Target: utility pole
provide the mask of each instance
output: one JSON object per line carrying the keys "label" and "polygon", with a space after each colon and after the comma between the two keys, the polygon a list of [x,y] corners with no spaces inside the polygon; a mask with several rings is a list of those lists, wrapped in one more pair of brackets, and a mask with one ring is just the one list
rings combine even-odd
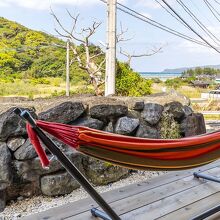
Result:
{"label": "utility pole", "polygon": [[70,76],[69,78],[70,72],[70,60],[69,53],[70,47],[69,43],[70,44],[69,40],[67,40],[66,45],[66,96],[70,96]]}
{"label": "utility pole", "polygon": [[105,96],[115,94],[115,82],[116,62],[116,8],[117,0],[107,0],[107,42],[106,59],[105,88]]}

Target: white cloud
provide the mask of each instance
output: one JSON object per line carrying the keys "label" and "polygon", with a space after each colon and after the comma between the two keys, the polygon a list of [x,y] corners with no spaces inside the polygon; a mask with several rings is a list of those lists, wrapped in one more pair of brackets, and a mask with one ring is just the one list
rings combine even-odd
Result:
{"label": "white cloud", "polygon": [[148,13],[144,12],[140,14],[142,14],[143,15],[151,19],[152,19],[152,15]]}
{"label": "white cloud", "polygon": [[68,5],[81,6],[85,6],[100,3],[100,1],[98,0],[59,0],[0,0],[0,7],[5,6],[17,6],[21,7],[34,9],[41,10],[49,9],[51,5]]}
{"label": "white cloud", "polygon": [[0,7],[8,7],[10,5],[6,2],[4,2],[1,0],[0,3]]}
{"label": "white cloud", "polygon": [[157,9],[161,7],[157,2],[153,1],[139,0],[137,4],[143,7],[155,9]]}

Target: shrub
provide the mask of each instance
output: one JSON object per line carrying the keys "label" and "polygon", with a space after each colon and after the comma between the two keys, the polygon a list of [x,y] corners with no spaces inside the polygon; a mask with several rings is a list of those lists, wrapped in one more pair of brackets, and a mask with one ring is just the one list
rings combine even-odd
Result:
{"label": "shrub", "polygon": [[183,83],[180,78],[175,78],[173,79],[168,79],[165,81],[165,85],[168,87],[176,89],[180,87]]}
{"label": "shrub", "polygon": [[142,78],[139,73],[135,72],[130,68],[128,64],[118,62],[117,66],[116,81],[116,91],[117,95],[128,96],[142,96],[146,95],[151,94],[151,88],[152,82],[153,81]]}
{"label": "shrub", "polygon": [[42,84],[49,85],[50,83],[50,81],[48,79],[44,78],[32,78],[30,81],[30,83],[34,85],[38,84]]}
{"label": "shrub", "polygon": [[160,124],[160,133],[162,138],[165,139],[174,139],[179,138],[181,137],[180,132],[180,125],[174,120],[173,116],[168,114],[169,113],[163,113]]}

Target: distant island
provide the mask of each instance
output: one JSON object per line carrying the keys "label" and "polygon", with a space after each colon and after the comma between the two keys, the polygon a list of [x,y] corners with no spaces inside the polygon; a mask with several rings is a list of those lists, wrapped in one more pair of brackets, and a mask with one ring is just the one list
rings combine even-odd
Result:
{"label": "distant island", "polygon": [[178,73],[176,74],[181,73],[187,70],[191,69],[195,70],[194,69],[198,67],[205,68],[207,67],[208,68],[220,69],[220,65],[206,65],[204,66],[188,67],[177,68],[173,69],[166,69],[161,72],[162,73],[175,73],[173,74]]}

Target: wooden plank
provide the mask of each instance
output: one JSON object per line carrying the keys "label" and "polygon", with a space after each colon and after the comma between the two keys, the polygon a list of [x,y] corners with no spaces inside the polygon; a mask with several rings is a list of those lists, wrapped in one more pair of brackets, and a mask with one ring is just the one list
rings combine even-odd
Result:
{"label": "wooden plank", "polygon": [[[216,161],[216,162],[200,167],[200,169],[196,168],[188,170],[171,172],[167,174],[154,178],[145,181],[141,183],[134,184],[108,192],[102,194],[105,200],[109,203],[135,195],[144,191],[152,189],[177,180],[189,176],[191,176],[193,172],[198,171],[203,172],[201,171],[206,171],[220,165],[220,160]],[[58,219],[63,218],[84,212],[89,210],[93,207],[97,207],[97,204],[90,198],[82,199],[82,200],[66,204],[62,206],[50,209],[46,211],[29,216],[22,219],[30,219],[34,220],[41,219]]]}
{"label": "wooden plank", "polygon": [[[201,181],[198,179],[193,178],[193,176],[189,176],[179,180],[175,181],[147,191],[129,197],[112,203],[110,204],[113,209],[120,215],[122,214],[131,212],[132,210],[136,210],[145,206],[149,205],[153,203],[168,198],[166,197],[174,196],[182,192],[189,191],[193,189],[194,190],[197,186],[205,184],[206,181]],[[91,215],[89,212],[85,212],[78,215],[71,216],[68,220],[72,219],[76,220],[85,219],[91,219]],[[219,168],[214,168],[211,170],[209,170],[209,173],[213,175],[219,174],[220,177],[220,168],[218,167]],[[133,219],[133,215],[132,218],[130,219]],[[220,183],[219,186],[220,188]]]}
{"label": "wooden plank", "polygon": [[[178,217],[179,220],[184,219],[182,220],[190,219],[193,217],[194,217],[220,204],[220,192],[218,192],[210,196],[204,198],[188,205],[183,207],[180,209],[176,210],[161,217],[157,218],[157,220],[168,220],[175,219]],[[219,220],[220,218],[219,213],[215,215],[214,215],[208,219],[215,219],[217,215]]]}
{"label": "wooden plank", "polygon": [[[196,201],[204,198],[213,194],[214,194],[220,190],[220,184],[211,182],[213,183],[208,182],[210,183],[205,183],[193,188],[193,190],[191,189],[182,192],[172,196],[170,196],[166,198],[146,206],[135,210],[122,216],[124,220],[132,219],[133,220],[148,220],[156,219],[164,215],[189,204]],[[180,215],[180,217],[178,219],[182,217]]]}

